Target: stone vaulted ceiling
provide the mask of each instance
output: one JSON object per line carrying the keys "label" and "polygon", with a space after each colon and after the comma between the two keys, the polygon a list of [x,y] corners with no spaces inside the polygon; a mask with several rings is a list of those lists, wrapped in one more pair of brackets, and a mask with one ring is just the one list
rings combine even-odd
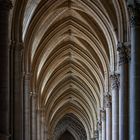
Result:
{"label": "stone vaulted ceiling", "polygon": [[[127,30],[127,26],[122,26],[126,20],[125,13],[124,1],[119,0],[49,0],[29,0],[24,3],[25,9],[23,20],[22,38],[25,46],[24,56],[25,72],[32,72],[31,91],[36,92],[38,95],[37,107],[45,110],[44,116],[45,118],[45,123],[48,127],[48,134],[56,140],[61,135],[64,130],[68,130],[76,139],[82,139],[92,137],[94,136],[94,130],[96,129],[97,119],[99,115],[99,110],[103,105],[103,95],[107,92],[109,92],[110,86],[109,77],[110,73],[116,71],[118,68],[116,64],[117,62],[117,58],[116,45],[118,41],[122,41],[126,39],[124,36],[122,31]],[[76,130],[79,134],[77,136]],[[69,122],[72,125],[68,125]]]}

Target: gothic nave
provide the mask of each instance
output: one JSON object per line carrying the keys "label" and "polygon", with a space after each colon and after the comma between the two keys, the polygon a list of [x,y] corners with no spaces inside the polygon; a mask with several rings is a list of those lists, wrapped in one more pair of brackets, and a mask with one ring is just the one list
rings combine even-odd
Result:
{"label": "gothic nave", "polygon": [[140,0],[0,0],[0,92],[0,140],[140,140],[140,87],[139,83],[140,79]]}

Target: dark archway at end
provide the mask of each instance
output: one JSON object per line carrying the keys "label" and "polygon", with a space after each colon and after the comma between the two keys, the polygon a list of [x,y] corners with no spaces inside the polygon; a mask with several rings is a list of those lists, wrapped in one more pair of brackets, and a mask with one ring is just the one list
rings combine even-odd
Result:
{"label": "dark archway at end", "polygon": [[75,140],[74,136],[68,131],[66,130],[60,137],[58,140]]}

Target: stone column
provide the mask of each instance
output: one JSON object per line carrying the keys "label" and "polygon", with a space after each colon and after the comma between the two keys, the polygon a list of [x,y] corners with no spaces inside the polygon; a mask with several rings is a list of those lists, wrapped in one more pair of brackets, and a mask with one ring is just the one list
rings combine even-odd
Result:
{"label": "stone column", "polygon": [[106,114],[106,140],[111,140],[112,138],[112,134],[111,136],[112,132],[111,129],[112,131],[112,125],[111,121],[112,123],[111,109],[111,97],[108,93],[106,96],[105,94],[105,100]]}
{"label": "stone column", "polygon": [[14,140],[22,140],[23,138],[23,69],[22,65],[23,59],[23,43],[21,42],[11,41],[10,50],[10,93],[11,97],[10,98],[11,102],[10,107],[11,117],[10,117],[12,121],[11,122],[11,133],[13,133],[12,138]]}
{"label": "stone column", "polygon": [[37,140],[41,140],[41,135],[40,126],[41,122],[40,119],[40,109],[37,109]]}
{"label": "stone column", "polygon": [[10,134],[10,100],[9,83],[9,47],[9,14],[11,7],[12,9],[12,4],[10,0],[0,0],[0,75],[1,73],[0,80],[0,140],[9,140],[11,135]]}
{"label": "stone column", "polygon": [[26,73],[24,77],[24,140],[30,140],[30,84],[31,74],[30,73]]}
{"label": "stone column", "polygon": [[41,140],[44,140],[44,130],[45,132],[44,125],[45,127],[44,122],[44,111],[45,111],[43,107],[41,110]]}
{"label": "stone column", "polygon": [[102,140],[102,123],[103,122],[99,121],[97,123],[98,134],[98,138],[99,136],[98,140]]}
{"label": "stone column", "polygon": [[38,109],[37,118],[37,140],[43,140],[44,138],[44,130],[45,132],[44,125],[44,108],[43,107]]}
{"label": "stone column", "polygon": [[44,130],[44,140],[47,140],[47,128],[45,123],[44,126],[45,127]]}
{"label": "stone column", "polygon": [[101,115],[102,129],[102,140],[106,140],[106,114],[104,109],[100,110]]}
{"label": "stone column", "polygon": [[37,118],[36,105],[37,101],[36,103],[37,99],[37,93],[33,92],[32,94],[31,92],[31,99],[32,109],[31,113],[32,111],[31,117],[32,115],[31,120],[31,124],[32,128],[31,126],[31,130],[32,134],[31,132],[32,135],[31,136],[32,140],[37,140]]}
{"label": "stone column", "polygon": [[128,106],[129,108],[129,93],[128,89],[129,79],[128,80],[129,76],[129,64],[128,66],[129,60],[129,47],[127,43],[119,43],[118,46],[119,55],[120,75],[120,85],[119,102],[119,140],[128,140],[129,138],[128,133],[129,135],[129,124],[128,126],[129,122],[128,111],[129,110]]}
{"label": "stone column", "polygon": [[133,4],[129,5],[130,14],[131,32],[131,61],[130,66],[131,64],[130,79],[130,99],[129,97],[130,105],[130,127],[129,136],[130,140],[140,140],[140,3],[133,1]]}
{"label": "stone column", "polygon": [[44,138],[44,125],[42,119],[41,121],[41,140],[45,139]]}
{"label": "stone column", "polygon": [[119,74],[114,73],[114,74],[111,75],[110,77],[111,77],[112,93],[112,140],[118,140],[119,138],[119,86],[120,82],[119,78]]}

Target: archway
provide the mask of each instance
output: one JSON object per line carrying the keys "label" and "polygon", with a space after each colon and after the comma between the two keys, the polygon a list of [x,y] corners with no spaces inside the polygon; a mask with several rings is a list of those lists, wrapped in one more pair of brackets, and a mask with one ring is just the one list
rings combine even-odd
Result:
{"label": "archway", "polygon": [[60,137],[58,140],[75,140],[75,139],[72,134],[68,131],[66,130]]}

